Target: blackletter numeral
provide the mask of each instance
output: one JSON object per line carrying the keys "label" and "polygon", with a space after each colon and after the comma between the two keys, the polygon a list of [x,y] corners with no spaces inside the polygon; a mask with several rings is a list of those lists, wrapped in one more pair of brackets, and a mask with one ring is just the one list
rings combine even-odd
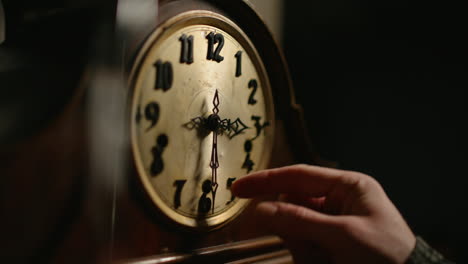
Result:
{"label": "blackletter numeral", "polygon": [[251,140],[255,140],[261,134],[262,130],[270,125],[271,124],[267,121],[262,124],[261,123],[261,117],[259,116],[252,116],[251,119],[256,122],[255,123],[254,125],[256,129],[256,136]]}
{"label": "blackletter numeral", "polygon": [[240,77],[242,74],[242,51],[238,51],[235,56],[236,58],[236,72],[235,76],[238,77]]}
{"label": "blackletter numeral", "polygon": [[[224,46],[224,36],[221,34],[214,34],[212,31],[211,33],[207,35],[208,43],[208,49],[207,58],[208,60],[212,60],[218,62],[218,63],[224,60],[224,57],[220,55],[220,53]],[[219,44],[218,45],[215,50],[214,48],[215,44]]]}
{"label": "blackletter numeral", "polygon": [[202,185],[202,191],[203,193],[199,200],[198,208],[198,212],[202,214],[205,214],[209,212],[212,206],[211,198],[207,197],[208,195],[212,190],[212,182],[209,180],[205,180]]}
{"label": "blackletter numeral", "polygon": [[164,169],[164,165],[162,157],[163,152],[167,146],[168,144],[168,137],[163,134],[158,136],[156,146],[151,149],[152,154],[153,156],[153,160],[151,164],[150,170],[151,174],[153,177],[159,175]]}
{"label": "blackletter numeral", "polygon": [[173,185],[176,189],[174,197],[174,206],[176,209],[180,207],[181,205],[181,198],[182,190],[187,180],[176,180]]}
{"label": "blackletter numeral", "polygon": [[173,78],[173,70],[172,65],[169,61],[164,63],[160,60],[158,60],[154,65],[156,69],[156,77],[155,90],[161,89],[165,91],[169,90],[172,86]]}
{"label": "blackletter numeral", "polygon": [[145,108],[145,119],[150,122],[151,122],[150,127],[147,128],[147,132],[148,131],[156,125],[159,119],[159,115],[160,111],[159,105],[155,102],[150,102]]}
{"label": "blackletter numeral", "polygon": [[[227,189],[230,189],[233,183],[236,179],[237,178],[228,178],[227,183]],[[234,201],[235,197],[232,193],[231,195],[231,199],[225,204],[227,205]]]}
{"label": "blackletter numeral", "polygon": [[257,102],[258,101],[254,99],[254,97],[257,91],[258,85],[257,81],[255,79],[251,79],[248,85],[249,89],[251,88],[253,89],[250,95],[248,100],[248,104],[253,105],[255,105]]}
{"label": "blackletter numeral", "polygon": [[251,160],[250,155],[251,152],[253,147],[253,143],[252,140],[246,140],[245,144],[244,145],[244,149],[246,153],[246,157],[244,162],[242,166],[242,168],[247,170],[247,173],[249,173],[253,170],[254,162]]}
{"label": "blackletter numeral", "polygon": [[194,37],[191,35],[187,37],[187,35],[183,34],[179,39],[180,42],[181,40],[181,51],[180,62],[183,63],[189,64],[193,63],[193,43]]}

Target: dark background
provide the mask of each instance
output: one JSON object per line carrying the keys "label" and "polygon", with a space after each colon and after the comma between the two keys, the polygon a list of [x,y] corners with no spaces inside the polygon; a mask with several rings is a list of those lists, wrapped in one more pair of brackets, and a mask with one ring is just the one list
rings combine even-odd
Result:
{"label": "dark background", "polygon": [[414,1],[371,1],[320,0],[316,1],[286,1],[286,18],[284,50],[290,66],[298,100],[304,107],[311,134],[322,157],[339,162],[340,168],[360,171],[371,175],[380,181],[415,232],[450,258],[461,263],[467,260],[466,248],[468,244],[466,225],[467,221],[466,162],[466,99],[467,77],[466,70],[467,52],[465,8],[447,1],[432,2]]}

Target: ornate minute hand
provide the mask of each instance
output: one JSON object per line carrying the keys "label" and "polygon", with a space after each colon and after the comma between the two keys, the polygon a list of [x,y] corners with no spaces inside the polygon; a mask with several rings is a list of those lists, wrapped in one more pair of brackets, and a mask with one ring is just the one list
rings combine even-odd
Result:
{"label": "ornate minute hand", "polygon": [[216,89],[215,95],[213,101],[214,108],[213,109],[213,114],[208,117],[208,125],[209,129],[213,132],[213,136],[212,151],[211,156],[210,167],[212,170],[212,196],[213,198],[212,213],[214,213],[215,201],[216,192],[218,187],[217,178],[217,170],[219,166],[218,158],[217,145],[217,138],[220,121],[218,114],[219,110],[218,108],[219,104],[219,99],[218,92]]}

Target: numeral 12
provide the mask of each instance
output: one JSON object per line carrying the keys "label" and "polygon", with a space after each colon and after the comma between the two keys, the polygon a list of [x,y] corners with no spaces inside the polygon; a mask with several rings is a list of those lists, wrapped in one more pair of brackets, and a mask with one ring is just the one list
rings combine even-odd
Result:
{"label": "numeral 12", "polygon": [[[208,49],[207,58],[208,60],[212,60],[218,62],[218,63],[224,60],[224,57],[220,55],[220,53],[224,46],[224,36],[221,34],[215,34],[212,32],[205,37],[208,39]],[[214,49],[214,45],[218,43],[218,45],[215,51]]]}

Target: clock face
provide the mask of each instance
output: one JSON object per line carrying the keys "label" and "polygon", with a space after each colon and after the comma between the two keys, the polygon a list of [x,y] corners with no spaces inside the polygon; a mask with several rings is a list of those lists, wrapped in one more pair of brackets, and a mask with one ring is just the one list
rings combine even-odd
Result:
{"label": "clock face", "polygon": [[147,193],[156,207],[172,220],[185,226],[204,229],[215,228],[232,219],[245,207],[247,201],[234,197],[229,189],[232,183],[251,172],[266,168],[272,147],[274,124],[274,115],[270,88],[265,70],[255,48],[244,33],[226,17],[207,11],[193,11],[175,17],[156,30],[142,49],[132,72],[131,83],[133,94],[131,105],[131,128],[133,152],[139,177]]}

